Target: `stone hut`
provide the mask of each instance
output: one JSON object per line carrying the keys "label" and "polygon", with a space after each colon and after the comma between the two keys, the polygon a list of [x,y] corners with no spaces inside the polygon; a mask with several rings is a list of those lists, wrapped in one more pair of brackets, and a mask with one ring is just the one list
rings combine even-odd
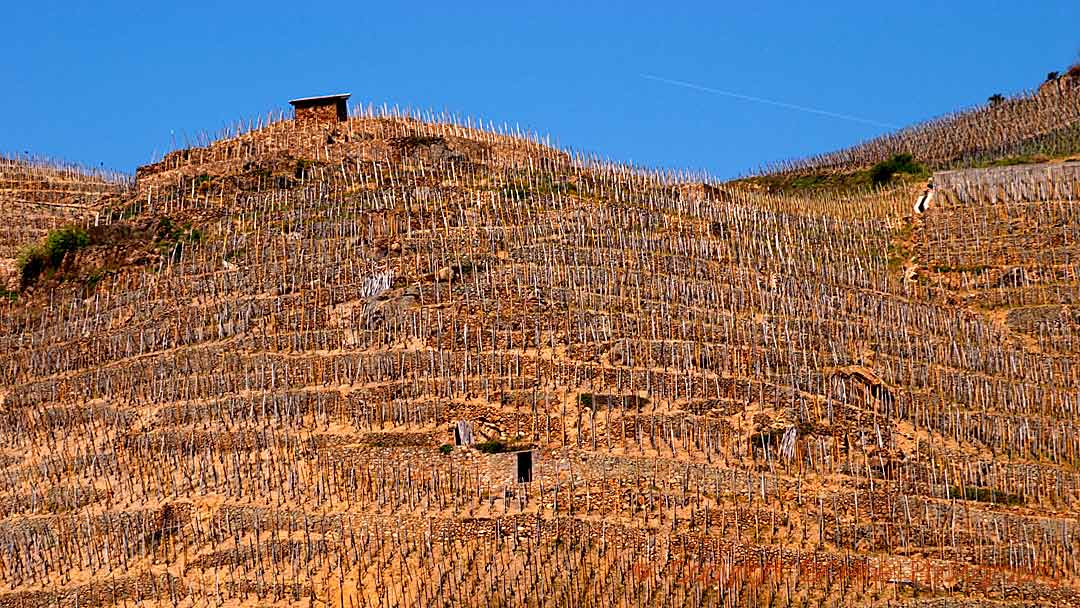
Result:
{"label": "stone hut", "polygon": [[294,107],[294,119],[299,122],[323,122],[328,123],[345,121],[348,117],[346,101],[350,96],[350,93],[295,99],[288,102]]}

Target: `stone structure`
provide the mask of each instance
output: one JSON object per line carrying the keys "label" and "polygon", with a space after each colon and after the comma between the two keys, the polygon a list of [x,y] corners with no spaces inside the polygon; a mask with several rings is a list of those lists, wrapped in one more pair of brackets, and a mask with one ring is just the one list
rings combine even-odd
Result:
{"label": "stone structure", "polygon": [[288,102],[294,107],[294,119],[299,122],[338,122],[345,121],[348,117],[346,102],[350,95],[350,93],[295,99]]}

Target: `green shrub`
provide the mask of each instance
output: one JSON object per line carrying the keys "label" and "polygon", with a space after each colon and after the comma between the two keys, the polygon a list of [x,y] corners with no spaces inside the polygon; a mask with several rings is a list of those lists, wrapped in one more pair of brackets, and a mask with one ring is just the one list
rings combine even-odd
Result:
{"label": "green shrub", "polygon": [[510,449],[506,442],[495,439],[486,441],[475,443],[474,448],[483,453],[493,454],[506,452]]}
{"label": "green shrub", "polygon": [[874,185],[883,185],[891,180],[895,173],[894,169],[888,161],[883,161],[875,165],[871,170],[871,180]]}
{"label": "green shrub", "polygon": [[453,446],[449,444],[442,444],[439,448],[439,452],[443,455],[449,455],[453,450]]}
{"label": "green shrub", "polygon": [[878,163],[871,169],[870,174],[872,183],[879,186],[888,183],[898,173],[903,173],[913,175],[922,175],[928,173],[927,169],[921,164],[916,161],[911,154],[905,153],[895,155],[889,159]]}
{"label": "green shrub", "polygon": [[19,253],[17,259],[17,266],[20,272],[21,283],[24,287],[32,283],[44,272],[57,269],[61,264],[68,253],[89,245],[89,237],[84,229],[73,226],[70,226],[50,231],[42,244],[25,247]]}
{"label": "green shrub", "polygon": [[82,228],[71,226],[49,232],[44,243],[44,252],[50,264],[58,267],[67,253],[84,247],[89,244],[89,236]]}
{"label": "green shrub", "polygon": [[21,286],[25,287],[34,282],[37,278],[45,269],[47,265],[46,259],[41,246],[30,246],[22,249],[18,254],[16,263],[20,273]]}

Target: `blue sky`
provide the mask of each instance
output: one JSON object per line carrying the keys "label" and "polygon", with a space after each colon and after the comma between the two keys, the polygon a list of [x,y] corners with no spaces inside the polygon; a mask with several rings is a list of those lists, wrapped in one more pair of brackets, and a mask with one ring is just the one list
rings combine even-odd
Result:
{"label": "blue sky", "polygon": [[6,2],[0,19],[0,153],[33,153],[129,172],[191,135],[286,106],[289,98],[341,91],[353,92],[353,101],[443,110],[522,125],[550,135],[562,145],[645,166],[704,170],[721,177],[743,174],[766,162],[832,150],[880,134],[886,127],[678,86],[660,78],[887,124],[904,125],[984,101],[989,95],[1036,87],[1047,74],[1080,59],[1080,2],[765,2],[660,2],[605,5],[587,3],[343,2],[114,2]]}

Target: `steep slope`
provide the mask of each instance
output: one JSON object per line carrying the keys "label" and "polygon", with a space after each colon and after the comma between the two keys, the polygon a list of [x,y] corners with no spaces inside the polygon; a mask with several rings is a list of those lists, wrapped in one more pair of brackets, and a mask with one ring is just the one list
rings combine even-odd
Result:
{"label": "steep slope", "polygon": [[774,171],[781,173],[803,173],[828,174],[866,169],[897,154],[910,154],[933,169],[944,169],[973,166],[1009,157],[1040,155],[1055,157],[1080,154],[1080,79],[1064,78],[1056,86],[1043,88],[1035,92],[1025,93],[966,110],[952,113],[881,136],[841,150],[776,164]]}
{"label": "steep slope", "polygon": [[[927,260],[953,260],[938,228],[964,209],[943,204],[917,221],[905,216],[915,193],[902,189],[836,199],[763,196],[577,157],[517,136],[400,116],[364,115],[331,127],[283,121],[197,149],[180,151],[139,172],[135,193],[100,214],[105,223],[176,217],[199,227],[204,237],[173,250],[155,266],[135,266],[100,279],[91,292],[65,284],[0,307],[0,568],[0,605],[527,605],[943,605],[1077,603],[1078,371],[1074,350],[1039,348],[927,276]],[[1076,251],[1075,222],[1062,231],[1061,251]],[[1073,223],[1073,198],[1046,204]],[[475,445],[454,447],[455,438],[472,430]],[[520,453],[532,454],[522,480]],[[964,197],[951,185],[941,200]]]}
{"label": "steep slope", "polygon": [[0,157],[0,288],[16,288],[15,263],[19,247],[38,240],[50,230],[72,223],[81,224],[91,220],[99,209],[120,197],[129,185],[126,177],[103,172],[89,171],[79,167],[37,160]]}
{"label": "steep slope", "polygon": [[932,209],[916,223],[914,235],[921,281],[929,286],[931,294],[979,310],[1012,330],[1034,350],[1073,358],[1080,349],[1080,319],[1075,308],[1080,302],[1080,259],[1077,247],[1080,216],[1080,163],[1060,163],[938,173],[933,179],[944,194],[936,199]]}

